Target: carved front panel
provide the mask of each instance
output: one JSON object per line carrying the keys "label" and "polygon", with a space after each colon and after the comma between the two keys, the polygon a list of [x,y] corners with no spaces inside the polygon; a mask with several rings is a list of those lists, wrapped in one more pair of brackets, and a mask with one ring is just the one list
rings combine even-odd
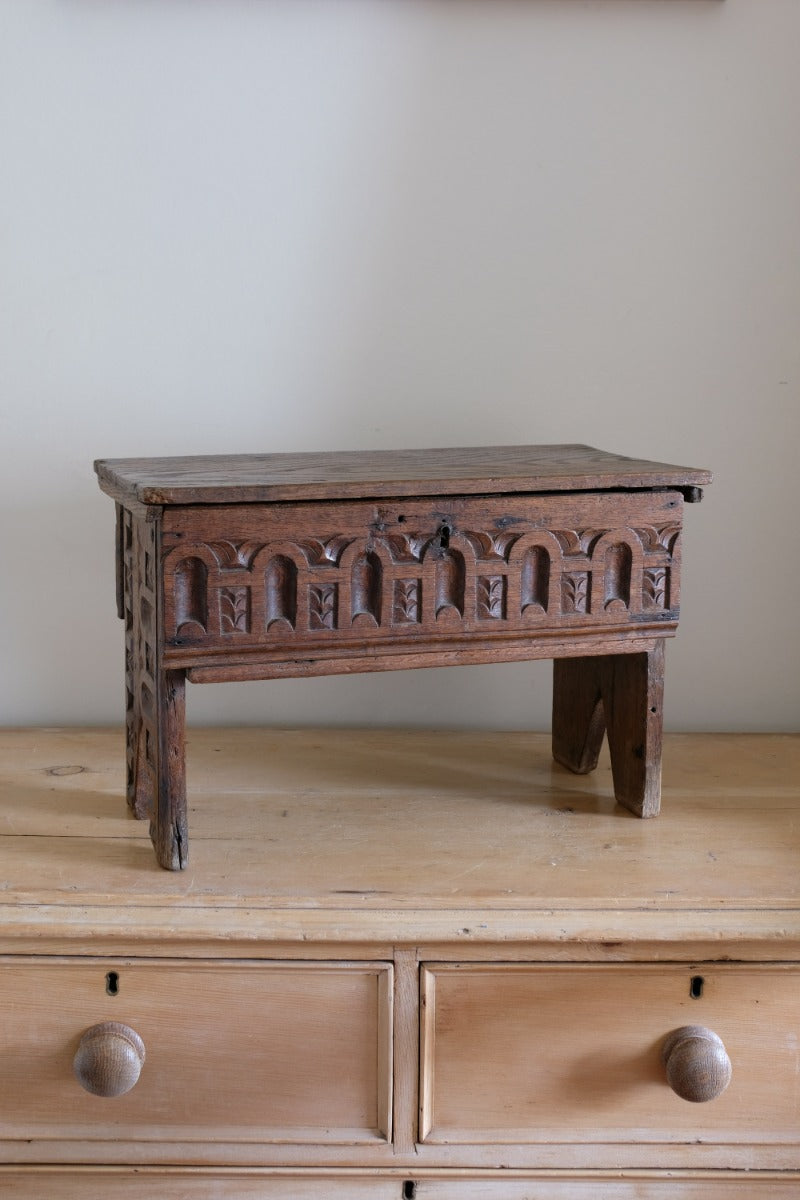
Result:
{"label": "carved front panel", "polygon": [[677,492],[474,498],[384,503],[221,506],[217,508],[175,508],[164,513],[163,555],[165,650],[209,652],[239,648],[290,650],[360,643],[438,643],[467,635],[516,637],[568,630],[673,625],[677,621],[682,500]]}

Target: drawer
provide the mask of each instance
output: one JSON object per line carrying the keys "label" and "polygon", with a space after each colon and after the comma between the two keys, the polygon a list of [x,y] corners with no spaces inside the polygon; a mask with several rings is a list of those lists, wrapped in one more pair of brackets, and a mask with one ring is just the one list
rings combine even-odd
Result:
{"label": "drawer", "polygon": [[0,1169],[0,1196],[12,1196],[19,1200],[102,1200],[154,1200],[288,1200],[424,1200],[761,1200],[796,1200],[800,1186],[800,1174],[787,1172],[706,1173],[670,1172],[660,1176],[653,1172],[576,1174],[572,1172],[529,1174],[522,1178],[470,1178],[459,1172],[457,1178],[403,1178],[398,1176],[340,1175],[296,1175],[290,1172],[272,1175],[259,1171],[237,1172],[204,1171],[198,1172],[88,1168]]}
{"label": "drawer", "polygon": [[562,1171],[514,1179],[505,1173],[501,1182],[496,1179],[420,1180],[414,1191],[415,1200],[762,1200],[796,1200],[800,1186],[800,1174],[763,1172],[715,1173],[666,1172],[660,1176],[655,1172],[623,1172],[584,1174]]}
{"label": "drawer", "polygon": [[675,491],[654,493],[553,496],[457,497],[348,503],[200,506],[165,510],[161,543],[165,660],[175,666],[200,667],[220,651],[288,658],[298,650],[361,646],[366,656],[376,649],[424,649],[424,643],[470,636],[470,641],[579,630],[598,633],[674,626],[678,617],[682,496]]}
{"label": "drawer", "polygon": [[[792,1147],[800,1141],[800,969],[771,965],[685,967],[666,965],[561,966],[440,964],[427,966],[422,973],[421,1140],[432,1145],[453,1143],[492,1144],[712,1144],[723,1147],[716,1162],[703,1159],[704,1165],[731,1165],[734,1146]],[[684,1026],[705,1026],[720,1037],[732,1065],[732,1080],[716,1099],[695,1103],[681,1097],[668,1085],[662,1056],[667,1034]],[[688,1041],[680,1053],[694,1054],[697,1043]],[[658,1165],[651,1150],[643,1160]]]}
{"label": "drawer", "polygon": [[[0,1139],[7,1144],[43,1140],[81,1143],[90,1159],[103,1158],[103,1145],[123,1141],[149,1144],[145,1158],[178,1143],[204,1149],[225,1143],[385,1144],[391,1133],[391,966],[382,963],[144,962],[61,960],[6,962],[0,968],[0,1027],[4,1052],[0,1058]],[[83,1042],[84,1073],[102,1084],[134,1080],[139,1054],[119,1028],[133,1030],[143,1043],[144,1059],[138,1079],[127,1092],[112,1097],[87,1093],[77,1080],[72,1066],[86,1030],[114,1023]]]}
{"label": "drawer", "polygon": [[158,1169],[58,1168],[5,1169],[0,1165],[0,1196],[12,1196],[18,1200],[115,1200],[264,1200],[403,1200],[402,1180],[373,1178],[362,1175],[346,1176],[300,1175],[287,1171],[272,1175],[258,1170],[240,1171],[187,1171]]}

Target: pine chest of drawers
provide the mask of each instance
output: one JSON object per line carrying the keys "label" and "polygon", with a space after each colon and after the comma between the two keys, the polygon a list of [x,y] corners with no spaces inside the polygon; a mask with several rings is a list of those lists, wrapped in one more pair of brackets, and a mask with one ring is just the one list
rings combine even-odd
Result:
{"label": "pine chest of drawers", "polygon": [[178,874],[158,870],[142,825],[119,814],[118,734],[105,731],[8,731],[0,736],[2,756],[0,994],[0,1196],[248,1200],[331,1197],[458,1200],[701,1200],[796,1196],[800,1190],[800,891],[798,880],[800,739],[787,736],[673,736],[665,739],[665,807],[658,821],[641,823],[615,803],[607,759],[592,777],[575,777],[551,762],[548,739],[526,734],[190,731],[188,765],[196,802],[193,867]]}

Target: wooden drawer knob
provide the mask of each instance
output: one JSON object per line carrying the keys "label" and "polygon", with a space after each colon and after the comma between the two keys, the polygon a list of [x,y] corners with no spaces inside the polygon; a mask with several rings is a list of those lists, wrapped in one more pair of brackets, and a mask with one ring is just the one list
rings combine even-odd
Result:
{"label": "wooden drawer knob", "polygon": [[731,1063],[722,1040],[710,1029],[697,1025],[679,1027],[667,1036],[662,1049],[662,1058],[666,1068],[667,1081],[674,1092],[683,1099],[693,1102],[705,1102],[715,1099],[727,1088],[732,1076]]}
{"label": "wooden drawer knob", "polygon": [[104,1022],[91,1027],[84,1032],[73,1062],[74,1072],[82,1087],[92,1094],[105,1097],[115,1097],[127,1093],[137,1083],[145,1057],[145,1049],[143,1041],[135,1031],[126,1025],[115,1022]]}

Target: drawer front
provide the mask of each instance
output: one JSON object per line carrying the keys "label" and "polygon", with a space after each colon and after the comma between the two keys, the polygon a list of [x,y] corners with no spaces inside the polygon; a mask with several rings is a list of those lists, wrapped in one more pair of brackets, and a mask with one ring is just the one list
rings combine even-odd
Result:
{"label": "drawer front", "polygon": [[[385,1143],[390,1135],[391,1061],[391,967],[384,964],[324,964],[140,962],[121,963],[60,961],[0,966],[0,1023],[3,1051],[0,1061],[0,1137],[5,1141],[146,1142],[152,1146],[189,1143],[207,1150],[209,1143]],[[110,1022],[114,1026],[83,1042],[84,1073],[95,1079],[130,1071],[131,1052],[118,1027],[134,1031],[144,1045],[144,1060],[138,1079],[126,1093],[111,1097],[87,1093],[77,1080],[72,1066],[85,1032]]]}
{"label": "drawer front", "polygon": [[211,1171],[191,1172],[152,1170],[131,1171],[90,1168],[12,1170],[0,1168],[0,1196],[13,1196],[19,1200],[109,1200],[154,1200],[268,1200],[407,1200],[412,1197],[416,1200],[730,1200],[796,1200],[800,1186],[800,1173],[753,1172],[701,1176],[676,1171],[660,1177],[656,1173],[596,1174],[553,1173],[515,1178],[468,1178],[459,1173],[456,1179],[350,1176],[297,1176],[288,1172],[273,1176],[254,1171],[243,1173]]}
{"label": "drawer front", "polygon": [[660,1176],[655,1171],[647,1174],[631,1172],[623,1179],[620,1172],[579,1176],[562,1172],[517,1179],[510,1178],[496,1179],[420,1180],[414,1191],[415,1200],[762,1200],[796,1200],[800,1186],[800,1174],[744,1172],[716,1176],[673,1172]]}
{"label": "drawer front", "polygon": [[[727,1147],[751,1145],[792,1146],[800,1142],[800,969],[765,965],[697,968],[617,964],[610,966],[450,965],[427,966],[422,977],[421,1139],[426,1143],[621,1144],[710,1143]],[[696,1103],[679,1097],[668,1084],[662,1053],[668,1034],[684,1026],[705,1026],[720,1037],[732,1065],[732,1080],[716,1099]]]}
{"label": "drawer front", "polygon": [[285,657],[299,649],[346,647],[348,643],[375,648],[424,649],[426,644],[468,637],[493,639],[563,632],[662,629],[678,621],[682,497],[674,491],[650,494],[593,494],[564,496],[456,497],[391,502],[249,505],[166,509],[163,519],[162,560],[166,659],[174,664],[190,665],[215,652],[259,651]]}
{"label": "drawer front", "polygon": [[260,1171],[190,1171],[151,1169],[130,1170],[94,1168],[4,1169],[0,1166],[0,1196],[12,1196],[17,1200],[168,1200],[324,1200],[403,1200],[402,1180],[356,1176],[298,1176],[288,1172],[272,1176]]}

